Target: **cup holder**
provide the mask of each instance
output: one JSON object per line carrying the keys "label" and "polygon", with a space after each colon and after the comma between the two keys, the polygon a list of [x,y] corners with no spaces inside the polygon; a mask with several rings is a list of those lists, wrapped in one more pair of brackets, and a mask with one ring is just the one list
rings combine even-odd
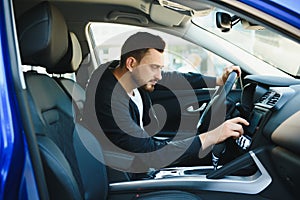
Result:
{"label": "cup holder", "polygon": [[157,173],[155,174],[155,178],[166,178],[177,177],[192,176],[196,176],[205,175],[205,176],[212,171],[213,171],[213,167],[212,166],[209,166],[205,167],[185,167],[179,168],[181,167],[175,168],[166,168],[162,169]]}

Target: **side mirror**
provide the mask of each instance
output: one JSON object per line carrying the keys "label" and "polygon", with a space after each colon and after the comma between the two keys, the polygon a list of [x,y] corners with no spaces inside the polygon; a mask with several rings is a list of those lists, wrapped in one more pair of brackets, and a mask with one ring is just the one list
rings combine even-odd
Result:
{"label": "side mirror", "polygon": [[216,23],[217,27],[221,29],[222,32],[228,32],[232,27],[232,20],[230,15],[226,13],[221,12],[217,12],[216,15]]}

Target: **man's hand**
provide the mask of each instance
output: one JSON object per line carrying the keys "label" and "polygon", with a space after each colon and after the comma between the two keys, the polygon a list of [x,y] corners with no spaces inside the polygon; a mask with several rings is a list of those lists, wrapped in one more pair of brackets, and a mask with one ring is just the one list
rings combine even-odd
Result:
{"label": "man's hand", "polygon": [[230,119],[224,122],[214,130],[201,134],[200,133],[200,138],[202,145],[202,149],[205,149],[209,147],[222,142],[226,140],[227,138],[232,137],[235,139],[241,136],[244,132],[242,125],[248,126],[249,122],[244,119],[240,117],[235,117],[237,118]]}
{"label": "man's hand", "polygon": [[216,144],[222,142],[226,140],[227,138],[232,137],[235,139],[241,136],[244,132],[242,125],[244,125],[248,126],[249,124],[249,122],[242,118],[238,117],[232,119],[230,119],[226,121],[218,127],[212,131],[215,131],[216,140]]}
{"label": "man's hand", "polygon": [[229,75],[232,71],[236,71],[237,73],[238,78],[240,75],[241,77],[241,70],[239,66],[232,65],[232,66],[225,67],[223,70],[223,72],[222,76],[217,77],[216,80],[216,85],[220,86],[224,85]]}

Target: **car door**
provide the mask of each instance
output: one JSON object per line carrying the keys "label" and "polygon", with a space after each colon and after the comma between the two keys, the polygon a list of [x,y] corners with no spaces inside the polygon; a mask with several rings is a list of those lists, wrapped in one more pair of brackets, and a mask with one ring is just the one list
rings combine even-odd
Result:
{"label": "car door", "polygon": [[29,132],[31,120],[28,110],[26,99],[26,89],[20,67],[20,55],[18,54],[16,33],[12,1],[1,1],[0,6],[0,81],[0,108],[1,112],[0,117],[1,122],[0,127],[0,169],[1,173],[0,184],[0,199],[48,199],[41,180],[43,180],[43,175],[41,172],[41,166],[38,165],[37,150],[34,145],[33,137]]}

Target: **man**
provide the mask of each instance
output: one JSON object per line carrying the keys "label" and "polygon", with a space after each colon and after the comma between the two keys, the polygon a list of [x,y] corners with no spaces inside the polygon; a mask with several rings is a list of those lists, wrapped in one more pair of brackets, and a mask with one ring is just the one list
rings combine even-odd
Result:
{"label": "man", "polygon": [[[198,160],[200,153],[210,149],[214,145],[223,141],[230,137],[240,137],[243,133],[242,125],[248,125],[247,121],[241,118],[236,118],[228,120],[215,129],[198,135],[195,131],[194,135],[183,139],[161,140],[155,138],[153,128],[156,124],[156,117],[149,95],[155,88],[157,84],[165,86],[170,85],[175,85],[179,88],[187,85],[192,88],[214,87],[217,85],[223,85],[231,71],[236,70],[239,76],[241,73],[240,68],[236,66],[225,68],[223,75],[219,77],[207,77],[200,74],[183,74],[175,72],[163,72],[164,60],[163,54],[165,47],[165,43],[160,37],[144,32],[138,32],[127,39],[123,45],[121,51],[121,57],[120,61],[113,61],[100,66],[93,74],[87,88],[87,98],[84,111],[84,121],[101,143],[105,152],[114,152],[107,154],[104,158],[108,165],[112,165],[122,170],[133,172],[145,172],[150,168],[160,168],[172,165],[180,165],[185,163],[189,160]],[[177,135],[185,134],[179,130]]]}

